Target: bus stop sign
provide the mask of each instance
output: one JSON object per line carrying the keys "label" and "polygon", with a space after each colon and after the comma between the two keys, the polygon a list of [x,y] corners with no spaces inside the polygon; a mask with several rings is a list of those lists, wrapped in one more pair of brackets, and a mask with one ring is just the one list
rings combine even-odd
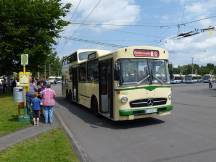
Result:
{"label": "bus stop sign", "polygon": [[24,66],[28,65],[28,54],[22,54],[21,57],[21,65]]}

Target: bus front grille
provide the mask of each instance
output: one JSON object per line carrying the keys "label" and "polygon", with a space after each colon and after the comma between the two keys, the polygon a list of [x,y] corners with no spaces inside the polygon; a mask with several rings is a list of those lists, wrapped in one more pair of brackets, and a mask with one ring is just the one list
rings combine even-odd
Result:
{"label": "bus front grille", "polygon": [[135,100],[130,102],[130,107],[141,107],[154,106],[161,105],[165,105],[167,101],[167,98],[151,98],[153,99],[147,98],[149,99],[143,99]]}

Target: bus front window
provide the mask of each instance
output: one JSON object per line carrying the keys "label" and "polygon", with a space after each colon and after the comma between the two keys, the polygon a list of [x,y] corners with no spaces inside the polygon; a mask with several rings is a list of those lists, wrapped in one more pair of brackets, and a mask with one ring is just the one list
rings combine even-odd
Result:
{"label": "bus front window", "polygon": [[169,77],[167,62],[168,61],[162,60],[149,60],[149,64],[151,71],[152,78],[152,82],[153,84],[158,83],[165,84],[163,83],[168,83],[170,82]]}
{"label": "bus front window", "polygon": [[136,84],[142,81],[142,83],[149,83],[149,75],[148,64],[146,59],[122,59],[120,62],[121,70],[120,75],[121,73],[120,82],[122,84]]}
{"label": "bus front window", "polygon": [[160,84],[169,83],[169,77],[168,70],[167,61],[163,60],[143,59],[121,59],[120,62],[120,84],[124,85],[135,84],[155,84],[159,83]]}

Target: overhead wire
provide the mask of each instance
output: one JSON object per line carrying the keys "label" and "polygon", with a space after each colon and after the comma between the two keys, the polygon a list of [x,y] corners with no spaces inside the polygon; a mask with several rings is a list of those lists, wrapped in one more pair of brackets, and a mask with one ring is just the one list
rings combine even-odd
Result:
{"label": "overhead wire", "polygon": [[[91,10],[88,15],[82,21],[83,24],[91,15],[101,2],[102,0],[98,0],[97,3],[95,5]],[[71,35],[74,35],[74,33],[76,33],[78,31],[81,25],[78,26],[72,33]],[[67,44],[67,40],[65,44]],[[73,23],[71,23],[72,25]],[[81,0],[80,0],[81,1]],[[81,2],[80,2],[81,3]]]}
{"label": "overhead wire", "polygon": [[[71,22],[71,24],[78,25],[79,25],[78,28],[77,28],[73,31],[72,35],[77,32],[82,25],[91,26],[99,26],[97,25],[112,26],[129,27],[143,27],[160,28],[170,28],[175,27],[180,28],[181,26],[185,26],[189,24],[205,20],[210,19],[216,18],[216,15],[194,20],[185,22],[182,22],[183,17],[181,20],[179,24],[158,25],[146,24],[123,24],[105,23],[89,23],[85,21],[91,16],[91,15],[95,10],[101,2],[103,0],[98,0],[94,7],[91,10],[87,16],[80,22]],[[89,43],[93,43],[101,45],[117,47],[123,47],[122,45],[118,45],[110,43],[107,43],[90,40],[74,37],[70,37],[70,41],[71,40],[83,42]],[[123,33],[134,34],[133,32],[123,31],[115,31],[117,32]],[[82,0],[80,0],[75,10],[76,11],[80,4]],[[183,11],[182,18],[183,16],[184,18],[185,3],[184,5]],[[68,37],[62,37],[65,39],[69,39]],[[74,15],[73,14],[71,18],[73,18]],[[162,40],[160,39],[159,41],[161,42]],[[112,30],[114,31],[116,30]],[[138,32],[137,34],[139,34]]]}
{"label": "overhead wire", "polygon": [[212,19],[216,18],[216,15],[212,15],[214,16],[210,16],[198,19],[191,21],[185,22],[178,25],[184,25],[182,26],[189,24],[201,21],[205,20]]}
{"label": "overhead wire", "polygon": [[73,13],[70,19],[68,20],[71,21],[72,20],[74,16],[80,5],[82,1],[83,0],[79,0],[79,1],[73,12]]}
{"label": "overhead wire", "polygon": [[63,36],[62,38],[75,41],[83,42],[88,43],[95,44],[103,46],[108,46],[118,48],[122,48],[126,46],[123,45],[111,43],[107,43],[99,41],[90,40],[76,37],[67,37]]}
{"label": "overhead wire", "polygon": [[[98,0],[94,7],[93,7],[87,16],[83,19],[81,23],[85,23],[85,22],[91,15],[101,2],[103,0]],[[73,31],[72,35],[79,30],[79,29],[81,25],[79,25],[78,28],[77,28]],[[74,24],[73,21],[72,24]]]}
{"label": "overhead wire", "polygon": [[128,27],[145,27],[160,28],[178,27],[178,25],[182,26],[193,23],[205,20],[210,19],[216,18],[216,15],[212,15],[214,16],[210,16],[203,18],[194,20],[181,23],[175,24],[161,25],[145,24],[122,24],[106,23],[98,23],[82,22],[76,22],[78,21],[71,22],[72,24],[77,25],[95,26],[99,26],[97,25],[103,26],[101,25],[106,26],[120,26],[125,27],[123,26]]}
{"label": "overhead wire", "polygon": [[91,23],[75,22],[71,22],[71,24],[78,25],[94,26],[103,26],[101,25],[106,26],[113,26],[128,27],[145,27],[160,28],[167,28],[177,26],[175,25],[158,25],[142,24],[122,24],[106,23]]}

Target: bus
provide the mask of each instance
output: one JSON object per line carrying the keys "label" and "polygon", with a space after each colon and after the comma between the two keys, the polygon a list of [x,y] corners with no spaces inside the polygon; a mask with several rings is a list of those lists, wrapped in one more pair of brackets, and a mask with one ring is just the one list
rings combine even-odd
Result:
{"label": "bus", "polygon": [[173,84],[177,84],[182,83],[185,77],[184,75],[178,74],[173,74],[173,78],[171,80],[172,85]]}
{"label": "bus", "polygon": [[202,79],[203,83],[209,83],[209,79],[210,80],[214,81],[214,75],[210,74],[205,74]]}
{"label": "bus", "polygon": [[197,83],[201,82],[202,78],[201,75],[193,74],[189,74],[185,76],[184,84],[185,83]]}
{"label": "bus", "polygon": [[115,121],[130,120],[169,114],[173,107],[171,103],[171,93],[170,78],[168,70],[168,52],[164,49],[158,47],[148,46],[130,46],[132,47],[122,48],[110,53],[102,54],[102,55],[97,52],[92,53],[88,55],[88,59],[82,62],[78,63],[73,67],[71,69],[70,77],[72,78],[75,91],[72,90],[72,101],[91,109],[95,114],[99,114],[110,119]]}
{"label": "bus", "polygon": [[[65,57],[63,57],[62,64],[62,95],[70,100],[75,97],[76,92],[75,92],[77,88],[76,88],[78,85],[78,83],[77,83],[72,84],[72,80],[73,82],[77,82],[76,77],[78,74],[77,69],[75,71],[74,68],[77,68],[79,64],[83,62],[87,61],[89,53],[90,54],[98,51],[100,53],[109,53],[110,51],[94,49],[80,49]],[[72,73],[74,73],[73,76],[72,78]]]}

